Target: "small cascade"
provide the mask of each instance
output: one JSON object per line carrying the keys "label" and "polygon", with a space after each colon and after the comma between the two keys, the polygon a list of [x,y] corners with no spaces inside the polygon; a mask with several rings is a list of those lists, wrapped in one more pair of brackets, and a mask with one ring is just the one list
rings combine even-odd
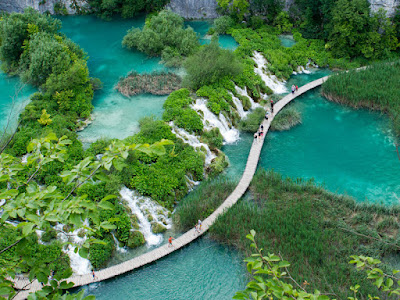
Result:
{"label": "small cascade", "polygon": [[152,225],[148,219],[150,215],[153,221],[161,224],[168,229],[172,227],[172,222],[171,218],[168,218],[168,211],[150,198],[139,195],[135,192],[125,187],[120,190],[120,194],[123,200],[125,200],[132,211],[133,215],[134,213],[138,219],[139,223],[139,228],[143,235],[145,239],[148,247],[158,245],[163,241],[163,234],[154,234],[151,229],[151,225]]}
{"label": "small cascade", "polygon": [[237,109],[237,111],[241,119],[246,117],[247,116],[247,112],[244,111],[243,105],[241,101],[236,97],[233,95],[232,94],[232,99]]}
{"label": "small cascade", "polygon": [[205,165],[207,166],[211,164],[211,162],[216,156],[210,149],[208,145],[199,141],[199,138],[192,134],[190,134],[186,131],[176,126],[175,126],[173,122],[168,123],[171,127],[172,131],[175,135],[194,148],[198,150],[202,148],[204,148],[206,152]]}
{"label": "small cascade", "polygon": [[256,74],[258,74],[269,88],[275,93],[280,94],[286,93],[287,91],[285,84],[284,86],[285,81],[279,81],[275,75],[268,75],[264,73],[264,69],[266,68],[267,61],[262,54],[254,50],[253,55],[253,60],[256,62],[257,66],[255,69]]}
{"label": "small cascade", "polygon": [[36,233],[38,238],[38,243],[44,245],[46,244],[41,240],[42,236],[44,233],[44,231],[42,230],[35,230]]}
{"label": "small cascade", "polygon": [[123,247],[120,247],[119,244],[119,242],[117,238],[116,238],[114,233],[112,231],[111,234],[113,238],[115,243],[115,247],[116,251],[122,253],[126,253],[127,251],[128,250]]}
{"label": "small cascade", "polygon": [[[63,249],[63,252],[69,256],[70,260],[70,265],[72,269],[75,274],[80,275],[88,274],[92,271],[92,266],[89,260],[80,256],[79,253],[75,253],[75,245],[68,244],[66,248]],[[78,229],[72,232],[68,232],[66,236],[63,232],[59,232],[57,236],[63,242],[70,242],[77,245],[82,245],[87,239],[86,235],[82,237],[79,237],[79,232],[85,229]],[[53,228],[59,231],[63,231],[64,224],[58,224]],[[85,220],[84,225],[89,226],[88,220]]]}
{"label": "small cascade", "polygon": [[194,187],[200,184],[200,181],[196,181],[189,177],[190,176],[185,175],[185,177],[189,191],[189,192],[193,190]]}
{"label": "small cascade", "polygon": [[244,87],[244,89],[239,88],[241,87],[235,86],[235,89],[240,95],[248,97],[251,103],[251,109],[254,109],[258,107],[261,107],[261,105],[255,102],[252,98],[252,97],[249,96],[247,91],[247,87]]}
{"label": "small cascade", "polygon": [[233,143],[239,139],[239,132],[235,127],[230,128],[226,119],[220,112],[219,117],[215,116],[206,106],[207,101],[203,99],[197,99],[195,103],[192,106],[193,110],[200,111],[203,113],[203,123],[206,129],[210,130],[215,127],[219,128],[220,132],[222,135],[226,143]]}
{"label": "small cascade", "polygon": [[26,164],[29,156],[32,154],[28,153],[24,155],[21,157],[21,162],[22,164]]}

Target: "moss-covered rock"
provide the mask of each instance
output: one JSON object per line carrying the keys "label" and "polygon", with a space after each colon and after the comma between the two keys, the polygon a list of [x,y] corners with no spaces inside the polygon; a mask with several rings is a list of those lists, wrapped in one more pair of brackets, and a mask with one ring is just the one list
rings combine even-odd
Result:
{"label": "moss-covered rock", "polygon": [[131,231],[129,237],[127,245],[130,248],[135,248],[144,244],[145,243],[145,239],[143,235],[140,231]]}
{"label": "moss-covered rock", "polygon": [[217,156],[206,170],[209,176],[216,176],[216,175],[221,173],[229,164],[224,153],[220,151],[219,151]]}
{"label": "moss-covered rock", "polygon": [[164,232],[168,229],[166,227],[161,224],[157,222],[153,222],[151,228],[153,232],[154,233],[156,234]]}

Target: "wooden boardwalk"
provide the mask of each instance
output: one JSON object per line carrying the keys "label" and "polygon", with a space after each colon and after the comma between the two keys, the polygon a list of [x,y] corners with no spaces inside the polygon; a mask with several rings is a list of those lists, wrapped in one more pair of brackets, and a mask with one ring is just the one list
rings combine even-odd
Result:
{"label": "wooden boardwalk", "polygon": [[[92,274],[78,275],[70,277],[68,281],[74,282],[76,288],[77,287],[109,279],[136,269],[164,257],[173,252],[187,245],[206,232],[221,214],[235,204],[242,196],[248,188],[256,170],[264,140],[274,116],[284,107],[294,99],[306,92],[322,84],[329,76],[327,76],[311,82],[301,87],[293,94],[289,94],[283,98],[274,105],[274,114],[268,119],[263,121],[264,131],[263,137],[259,140],[254,140],[250,151],[244,172],[238,184],[235,189],[221,205],[207,218],[203,220],[201,233],[196,233],[193,228],[179,237],[173,240],[173,246],[165,245],[139,256],[119,264],[95,272],[97,277],[93,279]],[[16,280],[15,286],[20,289],[24,289],[13,299],[26,299],[29,293],[42,289],[41,284],[36,280],[31,283],[26,279]]]}

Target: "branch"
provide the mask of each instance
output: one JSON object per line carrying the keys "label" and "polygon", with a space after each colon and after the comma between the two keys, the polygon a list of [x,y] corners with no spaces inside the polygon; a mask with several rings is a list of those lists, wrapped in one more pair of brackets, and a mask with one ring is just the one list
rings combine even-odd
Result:
{"label": "branch", "polygon": [[16,245],[20,242],[21,242],[23,238],[22,238],[18,240],[12,244],[1,250],[0,251],[0,255]]}
{"label": "branch", "polygon": [[100,169],[101,165],[100,165],[94,170],[93,170],[91,174],[84,180],[76,185],[69,193],[61,202],[62,202],[69,198],[76,189],[78,188],[88,180],[93,177],[94,174]]}

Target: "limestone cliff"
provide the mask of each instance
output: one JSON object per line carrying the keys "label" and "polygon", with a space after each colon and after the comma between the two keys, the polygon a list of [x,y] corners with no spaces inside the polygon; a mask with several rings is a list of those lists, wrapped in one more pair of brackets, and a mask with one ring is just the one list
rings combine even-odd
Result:
{"label": "limestone cliff", "polygon": [[171,0],[171,2],[166,6],[174,12],[180,15],[186,19],[200,19],[204,18],[206,19],[211,18],[215,18],[219,16],[217,12],[216,13],[217,4],[216,0]]}
{"label": "limestone cliff", "polygon": [[87,4],[85,0],[0,0],[0,11],[15,12],[23,12],[25,8],[30,7],[34,8],[42,13],[49,12],[53,14],[57,13],[57,8],[61,10],[65,9],[67,14],[75,14],[78,9],[87,7]]}

